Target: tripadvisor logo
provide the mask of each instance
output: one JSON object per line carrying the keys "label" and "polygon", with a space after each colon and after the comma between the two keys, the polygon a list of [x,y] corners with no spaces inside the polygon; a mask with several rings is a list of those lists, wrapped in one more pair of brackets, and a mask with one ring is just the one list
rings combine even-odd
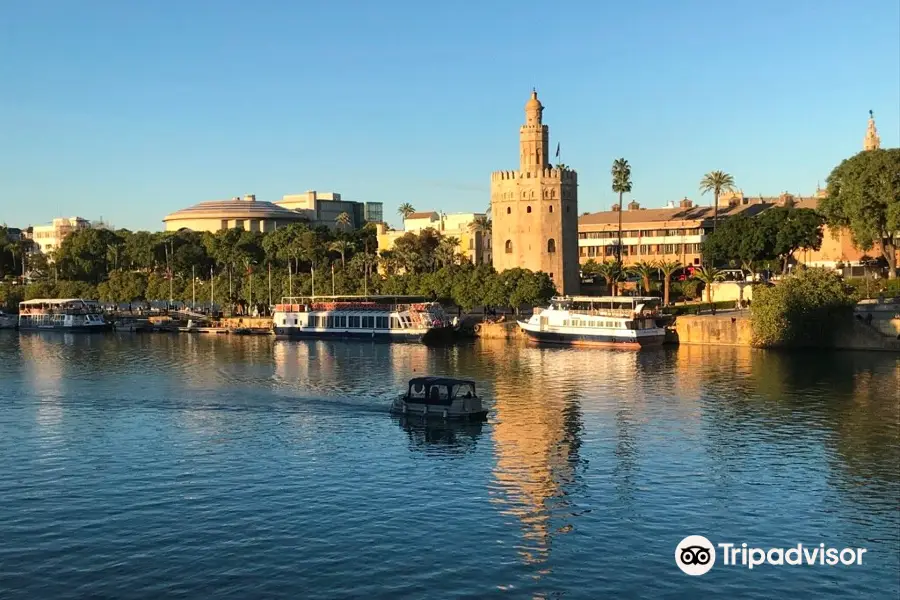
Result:
{"label": "tripadvisor logo", "polygon": [[692,535],[683,539],[677,546],[675,552],[676,565],[685,573],[694,576],[704,575],[716,564],[717,547],[721,555],[721,563],[725,566],[744,566],[751,570],[762,565],[783,566],[818,565],[835,566],[839,564],[847,566],[862,565],[863,555],[868,550],[864,548],[839,548],[827,547],[822,542],[816,546],[805,546],[801,543],[789,548],[771,548],[767,549],[750,547],[746,544],[720,543],[715,545],[703,536]]}

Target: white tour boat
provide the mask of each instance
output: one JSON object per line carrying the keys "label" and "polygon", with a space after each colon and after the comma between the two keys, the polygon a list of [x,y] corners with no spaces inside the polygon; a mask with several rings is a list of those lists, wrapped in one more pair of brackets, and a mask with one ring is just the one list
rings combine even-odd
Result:
{"label": "white tour boat", "polygon": [[97,332],[110,331],[113,325],[103,318],[102,310],[98,302],[74,298],[72,299],[36,299],[20,302],[19,309],[18,326],[20,330],[58,330],[70,332]]}
{"label": "white tour boat", "polygon": [[661,345],[665,336],[665,329],[658,324],[660,300],[654,297],[600,296],[569,296],[552,298],[549,308],[536,310],[528,321],[518,321],[519,326],[530,339],[539,342],[578,345],[609,346],[632,348]]}
{"label": "white tour boat", "polygon": [[421,416],[455,420],[484,420],[488,411],[483,407],[481,399],[477,396],[474,381],[445,377],[418,377],[410,380],[407,391],[394,400],[391,407],[392,414]]}
{"label": "white tour boat", "polygon": [[315,296],[311,297],[284,297],[273,313],[273,327],[277,337],[326,339],[324,338],[428,342],[451,338],[454,328],[440,304],[436,302],[421,301],[421,297],[397,296]]}

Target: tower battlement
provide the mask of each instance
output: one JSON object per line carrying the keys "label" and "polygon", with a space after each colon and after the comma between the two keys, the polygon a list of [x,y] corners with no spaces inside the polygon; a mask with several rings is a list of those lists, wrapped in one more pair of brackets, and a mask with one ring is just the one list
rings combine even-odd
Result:
{"label": "tower battlement", "polygon": [[564,183],[573,183],[577,184],[577,172],[571,169],[561,169],[553,167],[534,171],[528,170],[524,171],[512,170],[495,171],[491,175],[491,182],[521,179],[526,179],[555,180]]}

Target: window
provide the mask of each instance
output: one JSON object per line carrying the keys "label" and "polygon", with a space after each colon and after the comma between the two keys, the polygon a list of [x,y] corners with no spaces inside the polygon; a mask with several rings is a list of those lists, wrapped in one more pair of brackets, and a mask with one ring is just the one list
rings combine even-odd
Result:
{"label": "window", "polygon": [[[547,252],[550,253],[555,253],[556,251],[556,244],[555,240],[552,238],[548,240],[547,245]],[[552,279],[552,274],[551,277]]]}
{"label": "window", "polygon": [[507,214],[511,214],[511,207],[507,207],[506,212]]}
{"label": "window", "polygon": [[362,329],[375,329],[375,322],[374,324],[375,316],[362,316]]}
{"label": "window", "polygon": [[505,253],[510,254],[513,252],[513,245],[511,240],[507,240],[505,244]]}
{"label": "window", "polygon": [[531,213],[532,211],[531,206],[529,205],[526,210],[527,213]]}
{"label": "window", "polygon": [[550,205],[549,208],[549,212],[552,213],[553,213],[553,205]]}
{"label": "window", "polygon": [[348,327],[353,328],[360,328],[360,323],[361,317],[357,315],[357,316],[350,315],[352,316],[348,316]]}
{"label": "window", "polygon": [[400,323],[400,321],[398,317],[393,316],[391,317],[390,318],[390,328],[393,329],[399,329],[401,328]]}
{"label": "window", "polygon": [[376,329],[388,329],[388,316],[377,316],[376,319]]}
{"label": "window", "polygon": [[552,280],[554,275],[553,274],[551,271],[549,274],[550,279]]}

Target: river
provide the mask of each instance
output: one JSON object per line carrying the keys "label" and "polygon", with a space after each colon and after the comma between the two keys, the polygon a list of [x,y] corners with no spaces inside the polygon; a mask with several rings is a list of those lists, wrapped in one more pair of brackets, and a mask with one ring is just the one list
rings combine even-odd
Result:
{"label": "river", "polygon": [[[448,598],[734,597],[897,598],[900,593],[900,361],[895,355],[868,353],[776,353],[737,348],[685,347],[643,351],[543,348],[490,340],[444,349],[405,344],[277,341],[267,337],[167,335],[24,333],[0,331],[0,597],[7,598]],[[443,373],[475,379],[491,411],[484,425],[422,427],[392,418],[386,408],[410,376]],[[694,578],[679,571],[673,555],[682,538],[694,534],[738,546],[867,548],[862,565],[725,566],[721,555],[710,572]]]}

